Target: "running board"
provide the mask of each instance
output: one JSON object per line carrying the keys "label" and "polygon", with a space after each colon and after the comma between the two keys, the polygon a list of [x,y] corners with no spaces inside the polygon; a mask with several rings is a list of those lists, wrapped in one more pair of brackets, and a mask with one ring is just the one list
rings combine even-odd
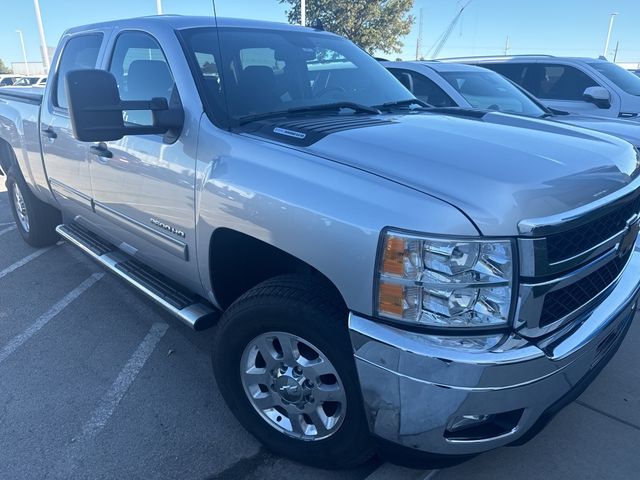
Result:
{"label": "running board", "polygon": [[77,224],[77,223],[60,225],[55,228],[58,234],[118,276],[140,291],[195,330],[201,330],[208,327],[219,318],[220,312],[200,297],[193,293],[188,291],[160,273],[137,261],[97,235]]}

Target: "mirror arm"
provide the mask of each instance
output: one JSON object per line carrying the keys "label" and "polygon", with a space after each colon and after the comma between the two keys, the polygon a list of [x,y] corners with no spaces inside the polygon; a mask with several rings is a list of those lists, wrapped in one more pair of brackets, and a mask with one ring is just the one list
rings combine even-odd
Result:
{"label": "mirror arm", "polygon": [[159,97],[155,97],[148,101],[123,101],[121,100],[117,108],[123,110],[141,110],[160,111],[169,110],[168,102],[165,98]]}

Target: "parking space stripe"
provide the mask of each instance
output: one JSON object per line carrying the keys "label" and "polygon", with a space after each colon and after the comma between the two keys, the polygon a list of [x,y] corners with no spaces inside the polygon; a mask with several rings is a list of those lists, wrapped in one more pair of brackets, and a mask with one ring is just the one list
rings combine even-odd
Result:
{"label": "parking space stripe", "polygon": [[[2,230],[0,230],[0,236],[1,236],[6,233],[7,233],[16,229],[16,226],[14,225],[12,226],[11,226]],[[0,226],[4,226],[2,225],[0,225]]]}
{"label": "parking space stripe", "polygon": [[124,396],[166,332],[169,327],[167,323],[154,323],[145,337],[127,362],[110,388],[103,397],[94,411],[89,421],[85,423],[80,434],[72,440],[66,455],[61,457],[55,466],[50,472],[53,478],[69,478],[73,476],[74,470],[78,467],[78,463],[89,451],[95,438],[106,425]]}
{"label": "parking space stripe", "polygon": [[18,261],[1,271],[0,272],[0,279],[11,273],[17,269],[42,255],[50,250],[55,247],[51,246],[53,247],[49,247],[42,249],[38,250],[24,258]]}
{"label": "parking space stripe", "polygon": [[50,321],[76,299],[104,276],[104,273],[97,273],[92,275],[41,316],[29,327],[22,333],[16,336],[0,350],[0,364],[19,348]]}
{"label": "parking space stripe", "polygon": [[168,329],[168,325],[164,323],[154,323],[150,330],[117,377],[110,389],[103,398],[99,405],[94,412],[91,418],[84,426],[81,435],[76,441],[85,441],[95,436],[106,424],[127,391],[163,336]]}

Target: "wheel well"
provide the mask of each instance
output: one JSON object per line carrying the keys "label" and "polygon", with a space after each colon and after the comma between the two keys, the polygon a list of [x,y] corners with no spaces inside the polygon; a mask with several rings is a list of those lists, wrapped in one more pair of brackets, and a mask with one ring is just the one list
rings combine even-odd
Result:
{"label": "wheel well", "polygon": [[223,309],[228,308],[234,301],[251,288],[268,279],[281,275],[294,273],[305,274],[321,279],[331,290],[338,301],[346,308],[346,304],[337,287],[323,274],[307,263],[265,242],[245,234],[226,228],[220,228],[215,231],[210,242],[209,258],[211,282],[216,299]]}
{"label": "wheel well", "polygon": [[10,168],[16,161],[14,152],[10,144],[5,140],[0,137],[0,174],[7,175]]}

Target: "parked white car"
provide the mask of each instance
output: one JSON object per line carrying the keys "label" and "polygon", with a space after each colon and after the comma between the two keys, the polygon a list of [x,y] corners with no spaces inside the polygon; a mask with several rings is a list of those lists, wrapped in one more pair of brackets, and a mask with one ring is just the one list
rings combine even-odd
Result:
{"label": "parked white car", "polygon": [[32,76],[25,76],[18,79],[12,86],[17,87],[43,87],[46,85],[47,77],[46,75],[34,75]]}
{"label": "parked white car", "polygon": [[20,79],[21,77],[20,75],[8,74],[2,74],[4,75],[0,75],[0,87],[9,86],[13,85],[16,81]]}
{"label": "parked white car", "polygon": [[505,76],[519,85],[550,107],[568,112],[610,117],[640,119],[640,78],[622,67],[605,60],[588,58],[557,57],[541,55],[536,56],[474,57],[441,60],[447,62],[471,64],[491,69]]}
{"label": "parked white car", "polygon": [[469,109],[490,110],[545,119],[599,131],[616,136],[640,148],[640,126],[637,122],[623,119],[574,114],[548,108],[523,89],[494,71],[470,65],[432,61],[423,62],[381,62],[384,66],[420,100],[437,107],[458,107]]}

